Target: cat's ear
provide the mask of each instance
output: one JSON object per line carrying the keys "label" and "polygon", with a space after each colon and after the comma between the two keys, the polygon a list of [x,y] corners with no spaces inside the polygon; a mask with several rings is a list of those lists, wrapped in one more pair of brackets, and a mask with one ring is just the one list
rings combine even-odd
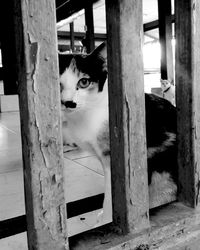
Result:
{"label": "cat's ear", "polygon": [[92,53],[94,55],[96,55],[101,57],[105,60],[107,61],[107,47],[106,42],[104,42],[100,44]]}
{"label": "cat's ear", "polygon": [[106,42],[101,43],[90,55],[93,57],[98,58],[99,58],[103,59],[104,63],[103,66],[106,71],[107,71],[107,47]]}
{"label": "cat's ear", "polygon": [[166,80],[160,79],[161,84],[162,83],[165,83]]}
{"label": "cat's ear", "polygon": [[76,62],[75,58],[72,58],[70,63],[69,68],[73,71],[75,71],[76,67]]}
{"label": "cat's ear", "polygon": [[107,46],[106,42],[101,43],[92,53],[91,52],[92,57],[99,58],[103,59],[104,63],[103,64],[103,71],[107,71]]}
{"label": "cat's ear", "polygon": [[102,91],[103,89],[104,84],[107,78],[108,71],[107,66],[107,49],[106,42],[103,42],[105,43],[101,43],[88,57],[89,62],[90,60],[90,65],[91,63],[93,70],[93,74],[95,71],[95,78],[97,78],[97,82],[99,83],[99,91]]}
{"label": "cat's ear", "polygon": [[160,82],[162,87],[166,87],[168,83],[168,81],[166,80],[160,79]]}

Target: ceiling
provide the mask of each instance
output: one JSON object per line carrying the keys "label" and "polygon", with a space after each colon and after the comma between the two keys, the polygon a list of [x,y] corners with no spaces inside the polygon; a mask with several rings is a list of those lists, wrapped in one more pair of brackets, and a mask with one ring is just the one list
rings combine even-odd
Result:
{"label": "ceiling", "polygon": [[[57,29],[61,31],[69,31],[69,23],[73,21],[74,23],[74,31],[77,32],[84,32],[85,30],[85,23],[84,10],[82,10],[77,12],[71,16],[57,23]],[[95,33],[106,33],[105,11],[105,0],[100,0],[93,4],[94,22]],[[158,19],[158,11],[157,0],[143,0],[143,22],[144,24]],[[145,36],[145,42],[153,41],[158,39],[158,31],[156,30],[151,30],[153,31],[148,31]],[[174,7],[173,0],[172,1],[172,14],[174,11]]]}

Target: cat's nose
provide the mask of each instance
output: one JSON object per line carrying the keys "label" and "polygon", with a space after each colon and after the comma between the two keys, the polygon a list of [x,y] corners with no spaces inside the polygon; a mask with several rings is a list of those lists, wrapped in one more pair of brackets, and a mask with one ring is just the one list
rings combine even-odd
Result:
{"label": "cat's nose", "polygon": [[61,101],[62,104],[65,105],[66,108],[76,108],[77,104],[75,102],[71,101]]}

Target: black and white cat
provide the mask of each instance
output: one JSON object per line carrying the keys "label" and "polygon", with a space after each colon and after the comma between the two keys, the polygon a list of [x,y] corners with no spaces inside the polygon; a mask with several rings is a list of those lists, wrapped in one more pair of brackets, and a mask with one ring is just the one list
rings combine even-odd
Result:
{"label": "black and white cat", "polygon": [[166,99],[171,102],[174,106],[176,106],[175,99],[175,86],[172,81],[168,80],[166,80],[160,79],[161,87],[162,91],[162,95],[164,99]]}
{"label": "black and white cat", "polygon": [[[103,215],[104,219],[108,216],[107,211],[111,205],[110,168],[110,147],[109,143],[108,112],[107,60],[107,53],[106,44],[104,43],[97,47],[90,55],[72,54],[59,54],[60,81],[61,87],[61,102],[63,129],[63,139],[64,143],[74,143],[84,150],[88,150],[96,154],[102,165],[104,171],[105,181],[105,195],[103,207]],[[157,203],[164,203],[168,202],[168,192],[176,197],[177,188],[176,183],[177,176],[176,155],[176,112],[175,108],[171,103],[164,99],[151,94],[145,94],[146,116],[147,147],[148,151],[148,177],[149,185],[150,207]]]}

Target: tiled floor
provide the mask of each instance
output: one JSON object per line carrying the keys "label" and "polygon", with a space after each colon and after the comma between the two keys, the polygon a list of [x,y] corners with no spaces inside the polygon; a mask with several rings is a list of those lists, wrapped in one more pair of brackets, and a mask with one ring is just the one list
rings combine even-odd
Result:
{"label": "tiled floor", "polygon": [[[10,218],[22,215],[25,213],[24,202],[23,176],[21,150],[19,114],[18,112],[8,112],[6,113],[0,113],[0,221]],[[103,180],[103,176],[101,166],[95,155],[91,155],[87,152],[81,152],[76,150],[64,154],[64,174],[66,181],[66,198],[67,202],[70,202],[103,193],[104,189]],[[85,214],[85,219],[83,222],[78,216],[68,219],[68,230],[69,236],[79,232],[87,230],[95,226],[97,217],[98,210]],[[23,250],[27,249],[26,233],[22,233],[17,235],[0,240],[0,250]]]}

